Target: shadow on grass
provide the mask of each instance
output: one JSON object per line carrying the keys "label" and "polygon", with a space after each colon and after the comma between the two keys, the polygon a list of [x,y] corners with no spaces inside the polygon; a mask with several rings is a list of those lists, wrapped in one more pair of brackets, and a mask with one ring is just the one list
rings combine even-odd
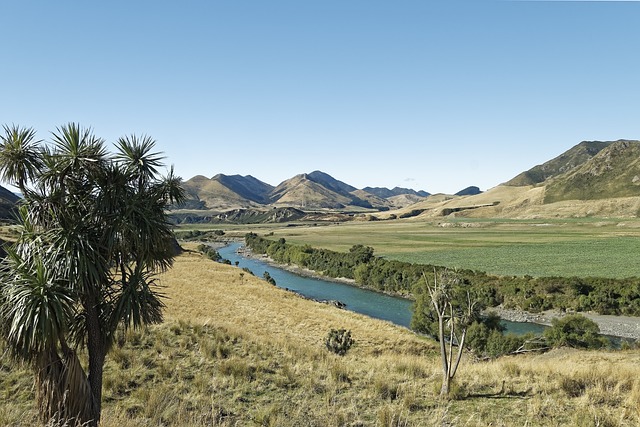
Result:
{"label": "shadow on grass", "polygon": [[505,381],[503,381],[502,385],[500,390],[496,392],[486,393],[471,393],[467,395],[467,398],[482,398],[495,399],[526,398],[531,396],[531,389],[520,391],[509,390],[505,388]]}

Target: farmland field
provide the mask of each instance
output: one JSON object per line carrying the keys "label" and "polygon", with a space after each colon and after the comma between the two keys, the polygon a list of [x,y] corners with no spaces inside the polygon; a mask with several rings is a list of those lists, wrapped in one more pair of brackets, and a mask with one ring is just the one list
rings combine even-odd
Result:
{"label": "farmland field", "polygon": [[640,276],[637,258],[640,251],[640,219],[604,219],[588,218],[583,219],[527,220],[506,220],[502,219],[480,220],[459,219],[428,222],[420,221],[355,222],[325,225],[311,224],[298,226],[274,225],[215,227],[211,228],[224,228],[228,235],[240,236],[247,231],[253,231],[259,234],[273,233],[274,238],[285,238],[289,243],[304,244],[339,251],[346,251],[356,243],[373,247],[377,255],[408,262],[438,265],[484,271],[490,274],[507,275],[602,277],[620,278]]}

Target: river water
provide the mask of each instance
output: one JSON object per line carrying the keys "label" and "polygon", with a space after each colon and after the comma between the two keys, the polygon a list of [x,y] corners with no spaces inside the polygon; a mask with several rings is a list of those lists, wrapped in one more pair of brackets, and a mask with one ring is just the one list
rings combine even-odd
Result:
{"label": "river water", "polygon": [[[238,268],[248,268],[255,276],[262,277],[265,271],[269,273],[279,287],[289,289],[314,300],[336,300],[345,304],[345,309],[367,315],[371,317],[389,321],[400,326],[409,327],[412,314],[411,308],[412,302],[403,298],[390,296],[382,293],[359,288],[355,286],[314,278],[300,276],[280,268],[275,267],[257,259],[244,256],[237,251],[243,244],[235,242],[217,250],[220,255],[234,264],[238,262]],[[546,326],[530,323],[502,321],[508,330],[505,331],[520,335],[530,332],[540,335]]]}

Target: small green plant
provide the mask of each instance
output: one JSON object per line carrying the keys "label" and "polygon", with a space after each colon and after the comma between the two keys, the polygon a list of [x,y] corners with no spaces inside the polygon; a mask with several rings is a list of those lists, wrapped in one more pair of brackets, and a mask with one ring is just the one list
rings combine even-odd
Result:
{"label": "small green plant", "polygon": [[265,271],[263,275],[263,278],[270,284],[275,286],[276,284],[276,282],[274,278],[270,275],[268,271]]}
{"label": "small green plant", "polygon": [[341,329],[337,330],[335,329],[331,329],[325,341],[326,348],[339,356],[344,356],[351,347],[353,345],[354,341],[351,336],[351,330]]}

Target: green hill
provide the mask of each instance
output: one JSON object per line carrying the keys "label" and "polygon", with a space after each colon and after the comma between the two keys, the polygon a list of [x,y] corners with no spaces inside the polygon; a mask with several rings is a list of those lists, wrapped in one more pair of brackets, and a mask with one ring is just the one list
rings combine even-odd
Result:
{"label": "green hill", "polygon": [[536,185],[542,183],[548,179],[568,172],[590,160],[603,149],[614,143],[611,141],[583,141],[557,157],[542,164],[534,167],[520,174],[503,184],[510,186],[519,186]]}
{"label": "green hill", "polygon": [[619,140],[610,144],[585,163],[549,181],[545,190],[544,203],[551,203],[566,200],[594,200],[614,198],[640,196],[640,141]]}

